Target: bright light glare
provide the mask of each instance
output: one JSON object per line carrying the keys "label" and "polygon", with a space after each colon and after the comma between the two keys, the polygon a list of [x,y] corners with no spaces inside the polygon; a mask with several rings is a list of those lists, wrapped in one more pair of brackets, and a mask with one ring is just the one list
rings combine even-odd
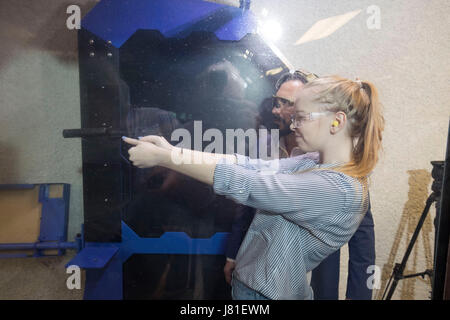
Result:
{"label": "bright light glare", "polygon": [[265,38],[272,41],[278,40],[281,37],[282,31],[281,27],[279,23],[273,20],[270,20],[266,22],[262,22],[259,29],[259,33]]}

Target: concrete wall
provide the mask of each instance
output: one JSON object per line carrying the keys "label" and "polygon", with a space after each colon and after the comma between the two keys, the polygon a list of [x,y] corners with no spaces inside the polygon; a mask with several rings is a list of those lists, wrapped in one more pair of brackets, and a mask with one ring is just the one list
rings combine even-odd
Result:
{"label": "concrete wall", "polygon": [[[431,185],[431,160],[443,160],[450,112],[449,74],[450,48],[448,40],[450,5],[449,1],[435,0],[370,1],[362,0],[321,1],[289,0],[278,2],[266,0],[253,0],[252,10],[263,19],[276,19],[284,32],[275,43],[294,67],[310,70],[320,75],[339,74],[346,77],[372,81],[378,88],[385,108],[386,128],[384,135],[384,155],[372,177],[371,194],[376,236],[377,264],[382,270],[382,290],[395,262],[400,261],[422,210]],[[62,129],[80,127],[79,93],[76,32],[66,29],[66,7],[72,4],[80,5],[83,15],[95,5],[96,1],[4,0],[0,5],[0,183],[36,183],[63,182],[72,184],[70,210],[69,239],[73,239],[83,220],[82,204],[81,141],[62,138]],[[0,299],[42,298],[47,299],[81,299],[83,290],[70,291],[65,287],[66,275],[63,267],[69,256],[54,258],[0,260]],[[432,223],[435,213],[432,209],[407,266],[406,273],[420,272],[432,266],[434,235]],[[297,40],[318,20],[345,14],[356,10],[362,10],[344,25],[327,37],[297,45]],[[420,279],[402,280],[394,299],[429,299],[430,279]],[[380,7],[381,28],[373,30],[368,29],[366,21],[371,16],[365,11],[371,4]],[[345,298],[348,252],[345,246],[342,250],[341,282],[340,295]],[[380,290],[374,293],[374,298],[380,298]]]}

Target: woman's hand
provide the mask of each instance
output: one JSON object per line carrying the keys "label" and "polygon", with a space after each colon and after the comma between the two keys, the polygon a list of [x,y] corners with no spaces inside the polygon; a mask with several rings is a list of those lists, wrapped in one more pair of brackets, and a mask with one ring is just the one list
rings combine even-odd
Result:
{"label": "woman's hand", "polygon": [[135,146],[129,149],[130,161],[136,166],[140,168],[146,168],[159,165],[171,169],[200,181],[209,185],[213,185],[214,179],[214,173],[217,161],[225,157],[229,157],[231,162],[236,160],[235,155],[222,155],[206,153],[194,150],[189,150],[183,151],[184,149],[172,146],[163,137],[155,136],[146,136],[138,140],[125,137],[121,138],[126,142]]}
{"label": "woman's hand", "polygon": [[139,141],[143,141],[152,143],[161,148],[171,151],[173,150],[174,146],[171,145],[164,137],[160,136],[152,135],[147,135],[149,136],[141,137],[140,137]]}
{"label": "woman's hand", "polygon": [[155,136],[147,136],[138,140],[126,137],[122,137],[123,141],[129,144],[134,145],[134,147],[130,148],[128,152],[130,156],[129,159],[133,164],[135,166],[139,168],[147,168],[159,165],[164,165],[169,159],[170,161],[171,148],[173,148],[163,137]]}

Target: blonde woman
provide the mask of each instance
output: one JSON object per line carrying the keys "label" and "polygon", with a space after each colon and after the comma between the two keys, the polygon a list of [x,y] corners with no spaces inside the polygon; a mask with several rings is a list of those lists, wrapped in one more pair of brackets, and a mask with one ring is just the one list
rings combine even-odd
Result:
{"label": "blonde woman", "polygon": [[[269,161],[255,160],[239,155],[221,155],[176,148],[159,136],[148,136],[137,140],[124,137],[124,141],[135,146],[129,149],[130,159],[134,165],[141,168],[164,166],[213,186],[215,192],[228,197],[239,203],[257,208],[257,212],[236,257],[236,266],[233,273],[232,288],[233,299],[313,299],[313,293],[305,275],[328,256],[347,243],[357,229],[367,210],[368,201],[368,178],[377,163],[381,145],[384,122],[376,88],[369,82],[350,80],[335,76],[323,77],[306,84],[297,97],[295,104],[295,115],[292,120],[291,129],[295,132],[297,145],[305,152],[319,152],[319,161],[298,157]],[[194,159],[203,159],[202,164],[195,164]],[[274,173],[268,174],[268,170],[278,168]]]}

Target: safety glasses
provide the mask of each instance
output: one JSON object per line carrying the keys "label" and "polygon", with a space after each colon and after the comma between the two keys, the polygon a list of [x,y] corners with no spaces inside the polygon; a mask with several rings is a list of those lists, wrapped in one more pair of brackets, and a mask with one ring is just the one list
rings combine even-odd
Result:
{"label": "safety glasses", "polygon": [[291,118],[291,123],[293,127],[294,128],[298,128],[302,126],[306,121],[312,121],[317,119],[321,116],[329,114],[334,112],[328,111],[324,111],[326,112],[312,112],[301,115],[292,115]]}

